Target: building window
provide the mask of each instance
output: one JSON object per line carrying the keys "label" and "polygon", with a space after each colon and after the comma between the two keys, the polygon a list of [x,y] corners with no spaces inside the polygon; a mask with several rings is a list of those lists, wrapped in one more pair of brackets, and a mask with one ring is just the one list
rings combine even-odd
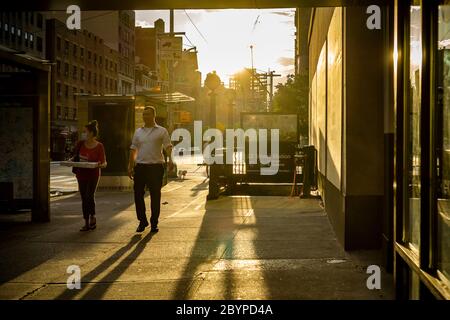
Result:
{"label": "building window", "polygon": [[73,116],[73,120],[77,120],[77,109],[75,108],[73,108],[73,113],[72,111]]}
{"label": "building window", "polygon": [[84,69],[82,68],[80,68],[80,80],[83,81],[84,81]]}
{"label": "building window", "polygon": [[57,119],[61,119],[62,115],[61,112],[61,108],[62,110],[61,106],[57,106],[56,109],[56,117]]}
{"label": "building window", "polygon": [[84,58],[84,48],[82,47],[80,47],[80,57],[83,58]]}
{"label": "building window", "polygon": [[65,85],[65,91],[64,95],[67,99],[69,95],[69,89],[68,85]]}
{"label": "building window", "polygon": [[11,26],[11,40],[14,44],[16,39],[15,34],[15,27],[13,26]]}
{"label": "building window", "polygon": [[77,49],[78,49],[77,45],[74,44],[73,47],[73,56],[76,57],[77,57]]}
{"label": "building window", "polygon": [[41,13],[37,13],[37,27],[41,29],[43,28],[43,17]]}
{"label": "building window", "polygon": [[75,87],[73,87],[72,92],[74,102],[75,101],[76,101],[77,88]]}
{"label": "building window", "polygon": [[73,66],[73,71],[72,75],[74,80],[77,80],[77,67],[75,66]]}
{"label": "building window", "polygon": [[109,69],[108,68],[108,60],[109,59],[105,58],[105,70]]}
{"label": "building window", "polygon": [[19,27],[17,30],[18,42],[19,45],[23,44],[22,43],[21,30]]}
{"label": "building window", "polygon": [[99,65],[101,68],[102,64],[102,56],[99,56]]}
{"label": "building window", "polygon": [[64,118],[65,120],[69,118],[69,109],[68,107],[64,107]]}
{"label": "building window", "polygon": [[29,36],[29,48],[32,49],[34,48],[34,37],[32,33],[30,33]]}
{"label": "building window", "polygon": [[95,66],[97,63],[97,55],[98,54],[94,53],[94,57],[93,62]]}
{"label": "building window", "polygon": [[91,52],[92,51],[88,50],[88,54],[87,57],[90,63],[91,57]]}
{"label": "building window", "polygon": [[39,52],[42,52],[43,50],[43,42],[41,37],[37,36],[36,39],[36,47]]}
{"label": "building window", "polygon": [[67,78],[69,74],[69,65],[70,64],[66,63],[64,65],[64,74]]}
{"label": "building window", "polygon": [[59,60],[57,60],[57,73],[60,74],[61,72],[61,61]]}
{"label": "building window", "polygon": [[62,94],[61,89],[61,85],[62,84],[58,83],[56,85],[56,93],[59,98]]}
{"label": "building window", "polygon": [[64,48],[65,54],[69,54],[69,41],[65,40],[65,43]]}
{"label": "building window", "polygon": [[91,71],[88,71],[88,83],[91,83]]}

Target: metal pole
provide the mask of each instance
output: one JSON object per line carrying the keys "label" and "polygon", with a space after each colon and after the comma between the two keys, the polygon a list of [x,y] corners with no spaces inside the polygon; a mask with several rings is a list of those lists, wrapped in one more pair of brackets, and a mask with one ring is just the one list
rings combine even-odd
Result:
{"label": "metal pole", "polygon": [[[173,68],[173,60],[168,60],[169,68],[169,93],[173,93],[174,89]],[[170,37],[174,37],[174,10],[172,9],[170,9]]]}
{"label": "metal pole", "polygon": [[252,109],[254,106],[254,70],[253,53],[253,45],[250,45],[251,53],[251,76],[250,83],[251,99],[251,103]]}
{"label": "metal pole", "polygon": [[214,90],[210,92],[210,128],[216,128],[216,94]]}

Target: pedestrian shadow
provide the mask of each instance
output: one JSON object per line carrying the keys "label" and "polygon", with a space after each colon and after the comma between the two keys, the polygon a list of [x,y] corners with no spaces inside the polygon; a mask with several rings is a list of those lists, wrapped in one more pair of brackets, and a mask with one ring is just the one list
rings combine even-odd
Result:
{"label": "pedestrian shadow", "polygon": [[[82,284],[90,284],[94,279],[117,261],[128,252],[136,245],[134,249],[110,272],[101,279],[95,283],[93,285],[87,292],[83,294],[82,299],[101,299],[109,286],[108,283],[111,284],[125,272],[127,268],[142,252],[153,237],[153,233],[149,233],[142,238],[142,235],[135,234],[127,244],[119,249],[94,269],[84,276],[82,278]],[[68,300],[72,299],[81,292],[78,290],[66,290],[55,299]]]}
{"label": "pedestrian shadow", "polygon": [[[191,285],[186,292],[185,279],[192,278],[193,282],[203,280],[199,271],[200,266],[208,262],[214,261],[213,266],[225,256],[233,256],[233,240],[237,232],[244,222],[236,224],[234,219],[243,219],[245,222],[245,214],[241,215],[243,210],[247,211],[248,207],[247,201],[238,202],[234,202],[231,208],[220,209],[220,200],[208,201],[205,205],[205,211],[198,234],[191,251],[191,255],[188,262],[185,266],[181,278],[178,282],[172,298],[176,300],[190,299],[191,290],[197,286]],[[224,274],[224,280],[223,295],[222,299],[229,300],[233,299],[233,288],[235,284],[235,279],[233,271],[231,270]],[[222,224],[227,229],[223,235],[224,230],[220,228]],[[222,213],[218,221],[218,213]],[[218,230],[222,233],[217,234]],[[207,248],[204,247],[206,242]]]}
{"label": "pedestrian shadow", "polygon": [[[70,251],[70,256],[76,256],[83,257],[83,250],[93,242],[102,242],[108,234],[122,227],[119,223],[110,223],[107,228],[109,233],[103,232],[101,227],[91,233],[85,233],[79,232],[79,228],[83,221],[82,216],[79,212],[81,208],[81,201],[78,193],[64,198],[51,200],[52,219],[51,223],[36,223],[29,221],[28,215],[13,216],[0,222],[0,257],[0,284],[25,276],[36,269],[44,266],[60,255],[64,255]],[[105,203],[105,194],[101,191],[97,196],[97,223],[101,224],[103,219],[110,219],[132,207],[133,199],[125,193],[115,199],[116,203],[112,205]],[[53,282],[54,278],[47,276],[43,279],[38,279],[43,282]]]}
{"label": "pedestrian shadow", "polygon": [[191,192],[191,197],[197,197],[200,192],[208,189],[209,182],[207,178],[200,183],[196,185],[192,188],[191,187],[192,194]]}

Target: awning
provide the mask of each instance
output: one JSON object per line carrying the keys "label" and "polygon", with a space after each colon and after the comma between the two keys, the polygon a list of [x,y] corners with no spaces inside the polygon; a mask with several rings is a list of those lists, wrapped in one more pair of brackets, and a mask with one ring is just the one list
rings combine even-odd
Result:
{"label": "awning", "polygon": [[150,99],[157,103],[171,104],[175,104],[185,102],[192,102],[196,100],[194,98],[179,92],[174,92],[172,93],[156,93],[142,94],[138,94],[138,96],[143,96]]}

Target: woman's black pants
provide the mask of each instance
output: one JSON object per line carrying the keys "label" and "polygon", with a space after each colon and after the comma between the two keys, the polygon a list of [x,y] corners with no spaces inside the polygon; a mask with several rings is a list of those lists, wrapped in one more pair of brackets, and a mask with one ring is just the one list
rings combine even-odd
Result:
{"label": "woman's black pants", "polygon": [[97,187],[99,179],[98,177],[90,179],[78,179],[79,191],[81,196],[82,202],[82,207],[83,215],[84,219],[89,219],[89,216],[95,216],[95,194]]}

